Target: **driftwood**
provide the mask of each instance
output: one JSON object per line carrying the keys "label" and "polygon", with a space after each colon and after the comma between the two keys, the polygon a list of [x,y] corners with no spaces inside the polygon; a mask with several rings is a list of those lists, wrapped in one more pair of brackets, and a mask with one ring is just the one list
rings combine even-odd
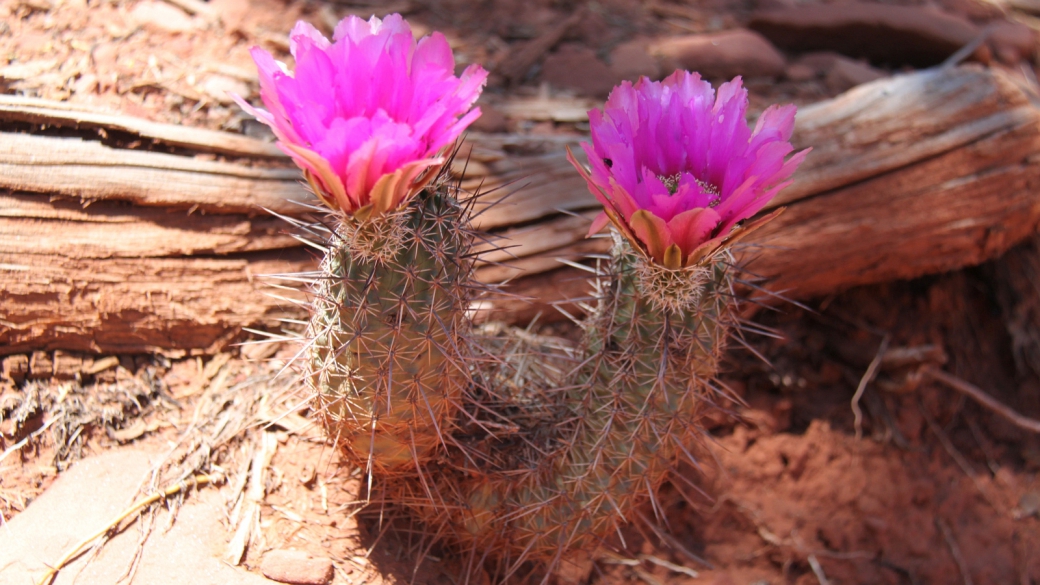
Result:
{"label": "driftwood", "polygon": [[[749,271],[764,278],[771,289],[797,300],[838,292],[853,286],[919,276],[977,264],[998,256],[1036,231],[1040,218],[1040,115],[1035,94],[1004,73],[968,67],[948,70],[932,70],[862,85],[834,99],[800,110],[795,132],[796,145],[814,149],[796,176],[796,183],[782,193],[773,206],[787,206],[787,211],[756,234],[741,259]],[[585,294],[579,271],[566,268],[517,279],[512,290],[529,298],[555,300]],[[497,307],[504,314],[518,320],[553,311],[546,304],[509,301]],[[554,251],[557,256],[569,256],[569,246]]]}
{"label": "driftwood", "polygon": [[[93,112],[74,112],[38,100],[0,101],[0,142],[0,355],[56,348],[107,353],[153,351],[173,353],[217,351],[245,326],[277,327],[277,317],[301,313],[293,304],[267,296],[256,275],[313,268],[313,255],[258,207],[298,216],[307,210],[292,201],[310,199],[285,157],[274,157],[269,144],[214,133],[196,132]],[[741,259],[788,297],[807,298],[866,283],[913,277],[992,259],[1033,232],[1040,221],[1040,201],[1034,194],[1040,175],[1040,117],[1030,92],[1005,73],[972,68],[927,71],[872,83],[801,111],[795,134],[797,144],[815,149],[779,202],[789,209],[760,233]],[[561,266],[554,258],[576,259],[605,249],[605,240],[583,238],[597,204],[564,158],[563,147],[575,139],[473,135],[461,155],[472,162],[462,183],[473,190],[482,184],[487,202],[517,192],[477,217],[479,227],[510,239],[508,252],[491,252],[477,275],[490,283],[515,278],[508,290],[540,300],[494,302],[495,317],[523,322],[538,312],[553,315],[546,302],[586,294],[583,272]],[[26,134],[26,124],[46,132]]]}

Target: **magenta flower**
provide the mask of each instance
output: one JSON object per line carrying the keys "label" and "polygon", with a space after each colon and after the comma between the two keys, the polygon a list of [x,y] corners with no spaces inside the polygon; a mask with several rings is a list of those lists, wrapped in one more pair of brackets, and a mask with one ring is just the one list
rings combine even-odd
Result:
{"label": "magenta flower", "polygon": [[256,46],[251,51],[258,68],[262,100],[268,109],[253,108],[238,97],[239,104],[273,129],[279,145],[303,170],[314,191],[332,208],[361,218],[395,209],[425,186],[444,162],[443,152],[481,112],[473,107],[488,76],[479,65],[470,65],[459,78],[454,75],[454,59],[445,37],[437,32],[416,42],[409,26],[399,14],[380,19],[373,17],[367,22],[353,15],[338,23],[331,43],[311,25],[298,21],[290,35],[290,49],[296,61],[295,74],[289,72],[268,53]]}
{"label": "magenta flower", "polygon": [[613,89],[602,111],[589,111],[592,144],[582,143],[591,165],[591,175],[570,155],[571,162],[585,178],[592,193],[604,206],[604,212],[593,223],[590,236],[611,221],[634,245],[659,264],[671,269],[683,268],[710,258],[736,235],[734,227],[763,208],[777,192],[792,182],[788,179],[810,150],[804,150],[784,160],[794,149],[788,141],[793,131],[796,106],[770,106],[761,116],[752,132],[745,120],[748,97],[739,77],[720,86],[717,97],[710,84],[695,73],[678,71],[659,83],[643,78],[633,84],[626,81]]}

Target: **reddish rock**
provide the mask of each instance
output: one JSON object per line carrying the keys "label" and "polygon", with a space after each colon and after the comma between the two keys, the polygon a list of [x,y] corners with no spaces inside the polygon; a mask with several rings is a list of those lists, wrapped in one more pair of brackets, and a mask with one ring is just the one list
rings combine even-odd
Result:
{"label": "reddish rock", "polygon": [[250,0],[210,0],[209,5],[220,18],[230,31],[245,31],[247,28],[246,24],[251,13],[254,9]]}
{"label": "reddish rock", "polygon": [[156,32],[179,33],[185,32],[195,29],[196,25],[192,18],[183,11],[168,3],[155,0],[146,0],[137,4],[130,12],[131,19],[138,25]]}
{"label": "reddish rock", "polygon": [[929,7],[901,6],[852,2],[844,4],[801,6],[794,8],[756,12],[751,19],[748,26],[763,35],[781,48],[794,51],[835,51],[854,58],[865,58],[875,63],[898,65],[931,66],[940,63],[959,49],[973,40],[980,32],[979,27],[962,17]]}
{"label": "reddish rock", "polygon": [[[113,451],[77,462],[27,508],[0,528],[0,584],[28,584],[38,582],[46,570],[72,546],[105,525],[131,503],[155,466],[163,460],[162,455],[131,450]],[[225,551],[228,535],[222,523],[225,496],[212,487],[191,492],[173,522],[167,511],[159,511],[154,526],[167,528],[153,530],[142,546],[138,529],[132,527],[111,537],[97,553],[82,555],[64,568],[53,581],[53,585],[90,585],[126,582],[126,571],[138,558],[139,562],[133,581],[134,585],[166,585],[173,583],[236,585],[274,585],[271,581],[240,568],[230,566],[217,557]]]}
{"label": "reddish rock", "polygon": [[886,72],[873,68],[869,64],[839,56],[826,75],[825,82],[828,87],[834,91],[843,92],[853,87],[888,76]]}
{"label": "reddish rock", "polygon": [[0,376],[16,383],[22,382],[30,371],[29,366],[29,359],[27,355],[15,354],[2,359],[0,367]]}
{"label": "reddish rock", "polygon": [[[1040,14],[1040,0],[1008,0],[1006,5],[1017,10],[1034,15]],[[999,10],[1001,6],[994,7]],[[967,2],[971,0],[959,0]],[[1001,16],[999,13],[995,16]]]}
{"label": "reddish rock", "polygon": [[665,75],[678,68],[696,71],[708,78],[729,78],[739,75],[747,77],[778,77],[784,73],[785,63],[783,55],[767,40],[755,32],[743,29],[734,29],[718,33],[689,35],[663,39],[653,44],[650,49],[651,54],[656,55]]}
{"label": "reddish rock", "polygon": [[53,360],[50,354],[44,351],[35,351],[30,358],[29,371],[28,379],[46,379],[52,377],[54,372],[54,367]]}
{"label": "reddish rock", "polygon": [[1023,61],[1031,61],[1036,51],[1037,38],[1033,29],[1023,24],[1004,21],[998,21],[987,26],[992,27],[988,41],[998,59],[1007,64],[1013,64]]}
{"label": "reddish rock", "polygon": [[572,45],[564,45],[556,52],[546,57],[543,63],[542,80],[557,88],[572,90],[581,95],[597,97],[605,97],[614,86],[618,79],[608,66],[598,58],[592,50],[584,47]]}
{"label": "reddish rock", "polygon": [[787,66],[785,70],[785,78],[792,81],[799,82],[807,81],[817,77],[817,72],[813,69],[803,64],[795,63]]}
{"label": "reddish rock", "polygon": [[284,583],[289,583],[295,585],[325,585],[331,582],[334,571],[332,562],[326,558],[315,558],[303,551],[280,549],[265,553],[260,566],[261,571],[267,578]]}
{"label": "reddish rock", "polygon": [[229,104],[233,102],[231,95],[245,96],[250,94],[250,87],[243,81],[219,74],[212,74],[207,76],[199,83],[197,87],[201,92],[222,104]]}
{"label": "reddish rock", "polygon": [[[947,12],[959,15],[975,22],[987,21],[997,18],[1003,18],[1003,14],[1006,4],[1001,3],[976,0],[938,0],[935,4]],[[1015,2],[1023,0],[1010,0],[1010,4],[1014,6]],[[1039,0],[1024,0],[1028,2],[1036,2]]]}
{"label": "reddish rock", "polygon": [[838,60],[843,58],[840,54],[830,51],[822,51],[816,52],[806,53],[796,60],[793,65],[801,66],[813,71],[813,75],[817,77],[822,77],[826,76]]}
{"label": "reddish rock", "polygon": [[649,41],[643,40],[634,40],[619,45],[610,53],[610,67],[617,79],[634,81],[644,76],[657,80],[661,74],[657,60],[649,52]]}
{"label": "reddish rock", "polygon": [[493,133],[507,131],[508,121],[505,115],[498,109],[490,105],[481,103],[479,106],[481,110],[481,115],[470,127],[472,131]]}

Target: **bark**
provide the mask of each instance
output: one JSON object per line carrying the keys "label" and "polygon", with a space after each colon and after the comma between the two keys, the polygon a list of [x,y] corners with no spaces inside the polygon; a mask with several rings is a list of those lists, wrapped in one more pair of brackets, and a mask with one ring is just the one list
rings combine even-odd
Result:
{"label": "bark", "polygon": [[[239,335],[243,326],[277,327],[277,317],[302,313],[295,305],[267,296],[255,275],[312,269],[314,255],[286,233],[286,225],[263,214],[261,207],[296,216],[309,210],[293,202],[310,200],[291,164],[262,143],[205,132],[195,133],[121,117],[58,108],[51,104],[21,98],[0,100],[0,260],[0,355],[52,348],[99,352],[215,352]],[[977,264],[996,257],[1035,232],[1040,219],[1040,117],[1032,95],[1006,73],[967,67],[926,71],[863,85],[837,98],[801,110],[795,132],[796,145],[815,149],[776,203],[788,209],[741,250],[741,263],[787,297],[801,299],[832,293],[857,285],[906,278]],[[561,266],[557,258],[575,261],[606,250],[606,240],[584,238],[597,204],[565,159],[563,146],[576,144],[572,137],[472,136],[458,159],[472,161],[462,185],[486,191],[482,202],[506,200],[482,210],[475,222],[511,248],[487,254],[477,276],[488,283],[513,279],[504,289],[533,300],[506,299],[481,304],[497,318],[524,323],[540,311],[545,319],[557,317],[551,302],[587,295],[586,272]],[[45,134],[26,134],[27,123],[49,128]]]}

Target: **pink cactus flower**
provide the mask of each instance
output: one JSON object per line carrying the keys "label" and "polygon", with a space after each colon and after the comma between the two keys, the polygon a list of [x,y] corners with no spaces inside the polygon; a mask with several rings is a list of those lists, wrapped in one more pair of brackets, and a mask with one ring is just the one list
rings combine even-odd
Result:
{"label": "pink cactus flower", "polygon": [[454,75],[455,59],[444,36],[436,32],[416,42],[407,21],[395,13],[381,20],[373,17],[367,22],[353,15],[341,21],[335,29],[332,43],[308,23],[298,21],[290,35],[290,50],[296,61],[295,75],[262,49],[255,47],[251,51],[259,71],[261,97],[268,110],[253,107],[238,97],[238,104],[274,130],[279,146],[301,167],[315,192],[329,207],[360,218],[397,209],[428,182],[444,162],[444,151],[481,113],[474,106],[488,75],[479,65],[468,66],[459,78]]}
{"label": "pink cactus flower", "polygon": [[659,264],[671,269],[688,267],[708,259],[737,236],[736,224],[759,212],[783,187],[810,150],[803,150],[784,160],[794,150],[789,142],[797,109],[792,105],[768,107],[751,131],[745,117],[749,99],[739,77],[722,85],[717,92],[696,73],[678,71],[659,83],[643,77],[633,85],[627,81],[614,88],[602,110],[589,111],[592,144],[582,143],[591,167],[591,174],[570,155],[571,162],[585,178],[592,193],[604,206],[604,212],[594,220],[590,235],[602,229],[609,219],[635,246]]}

